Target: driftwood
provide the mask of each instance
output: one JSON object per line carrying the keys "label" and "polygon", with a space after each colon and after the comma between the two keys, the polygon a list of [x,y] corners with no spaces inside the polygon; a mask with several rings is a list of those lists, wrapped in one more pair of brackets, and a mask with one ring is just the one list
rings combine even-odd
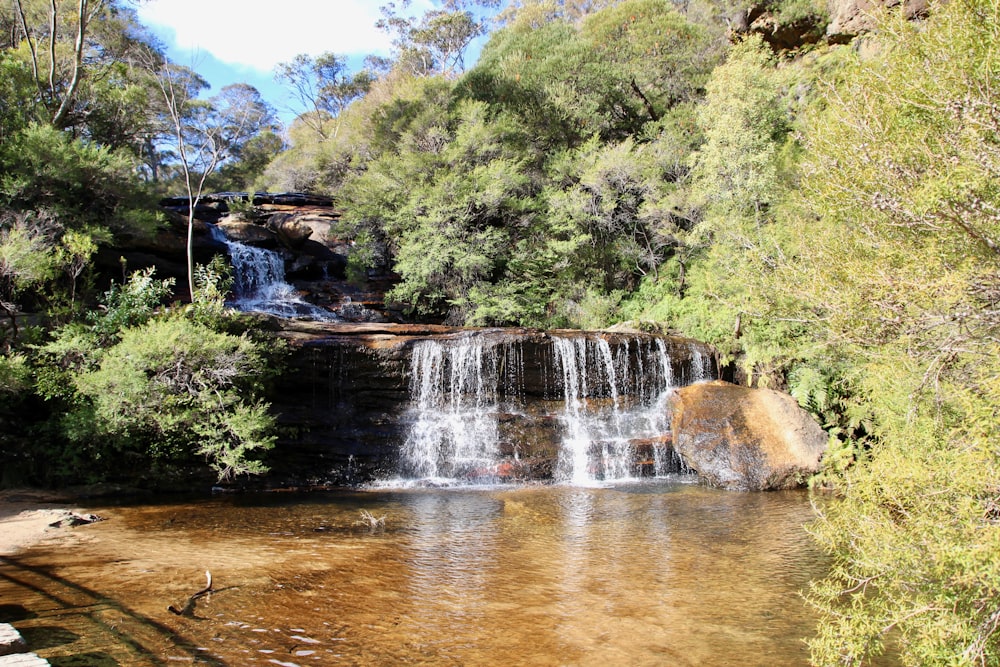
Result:
{"label": "driftwood", "polygon": [[167,607],[168,611],[180,616],[193,616],[194,611],[197,599],[206,594],[212,592],[213,588],[213,584],[211,572],[206,570],[207,583],[205,587],[191,596],[183,608],[179,609],[172,604]]}

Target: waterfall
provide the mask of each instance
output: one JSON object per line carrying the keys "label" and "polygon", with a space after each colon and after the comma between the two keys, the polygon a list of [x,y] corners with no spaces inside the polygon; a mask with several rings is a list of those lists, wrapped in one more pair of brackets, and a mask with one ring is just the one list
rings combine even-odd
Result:
{"label": "waterfall", "polygon": [[[613,353],[608,341],[600,337],[577,337],[570,338],[557,337],[553,340],[556,364],[561,372],[564,409],[560,417],[565,429],[556,474],[558,480],[581,484],[634,477],[637,455],[635,443],[642,442],[650,447],[654,474],[663,475],[678,467],[671,448],[666,445],[663,436],[669,432],[668,395],[674,386],[672,365],[662,338],[628,340]],[[699,361],[699,374],[704,371]]]}
{"label": "waterfall", "polygon": [[[468,332],[460,337],[423,340],[414,344],[410,361],[410,395],[409,424],[402,450],[401,474],[408,479],[494,483],[527,463],[520,454],[546,448],[527,439],[551,437],[556,450],[549,476],[559,482],[581,485],[684,471],[682,463],[670,445],[669,394],[678,385],[711,378],[713,360],[699,348],[681,347],[682,361],[673,360],[663,337],[615,335],[613,343],[602,335],[564,332],[545,335],[544,342],[528,347],[515,337],[493,335],[489,332]],[[544,396],[527,396],[540,391]]]}
{"label": "waterfall", "polygon": [[309,317],[321,320],[337,320],[336,315],[301,299],[293,286],[286,281],[283,258],[276,252],[229,239],[219,227],[209,224],[212,238],[227,245],[234,274],[234,306],[240,310],[267,313],[283,317]]}
{"label": "waterfall", "polygon": [[495,481],[500,449],[498,422],[503,390],[510,387],[519,366],[517,347],[477,336],[451,341],[424,340],[416,344],[412,350],[410,387],[414,417],[403,450],[404,476],[427,479],[461,479],[488,482]]}

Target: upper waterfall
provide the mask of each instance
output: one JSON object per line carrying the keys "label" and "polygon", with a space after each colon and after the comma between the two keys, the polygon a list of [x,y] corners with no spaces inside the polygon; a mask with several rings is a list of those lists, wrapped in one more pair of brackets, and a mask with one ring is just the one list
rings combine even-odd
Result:
{"label": "upper waterfall", "polygon": [[267,313],[283,317],[310,317],[315,319],[334,321],[339,319],[335,314],[303,300],[296,292],[295,288],[286,281],[284,259],[275,251],[250,245],[229,239],[222,230],[212,223],[208,227],[213,238],[225,244],[228,250],[234,274],[234,306],[241,310]]}

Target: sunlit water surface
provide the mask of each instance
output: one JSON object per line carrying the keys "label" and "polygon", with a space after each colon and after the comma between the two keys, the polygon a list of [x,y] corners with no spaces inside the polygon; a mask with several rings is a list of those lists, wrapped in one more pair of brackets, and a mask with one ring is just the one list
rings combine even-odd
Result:
{"label": "sunlit water surface", "polygon": [[[231,665],[719,665],[758,666],[805,665],[809,656],[804,641],[816,621],[800,595],[810,579],[823,575],[826,565],[803,528],[814,516],[806,492],[731,494],[684,482],[658,482],[602,488],[547,486],[512,488],[379,490],[306,495],[277,494],[224,496],[194,501],[93,508],[109,520],[71,530],[21,555],[0,560],[0,615],[13,622],[53,665],[170,665],[188,662]],[[188,597],[204,586],[206,569],[213,573],[215,591],[196,600],[191,616],[174,615],[167,606],[184,607]],[[384,519],[384,528],[363,520],[363,511]]]}

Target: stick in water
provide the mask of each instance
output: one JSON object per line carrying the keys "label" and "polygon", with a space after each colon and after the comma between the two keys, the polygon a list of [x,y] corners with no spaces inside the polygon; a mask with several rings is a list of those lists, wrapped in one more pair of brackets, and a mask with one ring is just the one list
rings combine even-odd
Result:
{"label": "stick in water", "polygon": [[206,575],[207,583],[205,587],[194,594],[189,598],[187,603],[183,609],[177,609],[174,605],[169,605],[167,609],[174,614],[184,616],[192,616],[198,598],[212,591],[213,587],[212,576],[210,571],[206,570]]}

